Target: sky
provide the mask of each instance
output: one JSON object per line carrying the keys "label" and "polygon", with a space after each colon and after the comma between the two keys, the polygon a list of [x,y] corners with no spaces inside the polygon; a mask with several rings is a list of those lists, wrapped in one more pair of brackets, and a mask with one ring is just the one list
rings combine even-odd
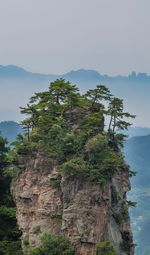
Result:
{"label": "sky", "polygon": [[119,74],[128,74],[134,70],[138,72],[146,72],[150,75],[150,52],[149,48],[150,44],[150,19],[149,15],[150,7],[150,0],[0,0],[0,65],[6,65],[11,64],[23,67],[30,71],[41,73],[47,73],[60,74],[81,68],[90,69],[94,69],[104,74],[114,75]]}

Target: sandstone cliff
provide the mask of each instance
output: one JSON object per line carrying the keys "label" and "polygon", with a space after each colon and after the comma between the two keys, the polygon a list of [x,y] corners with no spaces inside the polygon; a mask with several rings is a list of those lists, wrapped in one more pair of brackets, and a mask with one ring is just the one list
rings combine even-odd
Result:
{"label": "sandstone cliff", "polygon": [[17,208],[17,218],[19,227],[22,232],[22,243],[24,254],[28,254],[28,246],[25,245],[25,240],[28,240],[31,246],[35,245],[38,241],[37,237],[40,232],[46,229],[50,230],[54,234],[64,233],[76,247],[76,255],[96,255],[96,250],[95,246],[98,241],[111,240],[116,251],[117,255],[134,255],[134,250],[130,225],[130,220],[126,203],[126,192],[130,190],[130,186],[127,169],[123,165],[120,174],[116,174],[103,186],[95,185],[76,178],[67,178],[62,175],[58,167],[53,165],[51,160],[41,153],[36,153],[31,155],[24,155],[19,158],[19,163],[20,173],[12,189],[13,196],[15,200]]}

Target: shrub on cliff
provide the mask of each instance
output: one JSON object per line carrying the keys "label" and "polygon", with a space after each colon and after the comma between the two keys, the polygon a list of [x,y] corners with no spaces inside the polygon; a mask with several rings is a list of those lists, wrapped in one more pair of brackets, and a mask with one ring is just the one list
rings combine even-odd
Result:
{"label": "shrub on cliff", "polygon": [[52,234],[48,232],[45,232],[40,235],[40,240],[41,242],[40,246],[32,248],[30,251],[29,255],[55,255],[73,255],[75,254],[75,250],[73,246],[71,246],[70,242],[63,236],[58,236],[52,235]]}
{"label": "shrub on cliff", "polygon": [[116,253],[110,241],[105,241],[97,243],[96,248],[97,248],[97,252],[96,255],[116,255]]}
{"label": "shrub on cliff", "polygon": [[82,152],[83,156],[75,157],[68,161],[62,164],[61,168],[65,175],[71,177],[76,176],[81,178],[81,177],[93,182],[102,184],[106,182],[109,177],[114,173],[118,171],[121,164],[123,160],[121,156],[116,153],[115,153],[113,149],[109,147],[108,143],[107,138],[104,134],[98,134],[93,137],[89,139],[83,148]]}

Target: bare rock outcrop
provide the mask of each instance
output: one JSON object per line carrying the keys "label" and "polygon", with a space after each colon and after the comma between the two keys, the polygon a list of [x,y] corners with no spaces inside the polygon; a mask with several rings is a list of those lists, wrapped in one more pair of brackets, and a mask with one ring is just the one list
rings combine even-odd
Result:
{"label": "bare rock outcrop", "polygon": [[117,255],[134,255],[134,249],[130,224],[130,220],[126,203],[126,194],[130,189],[130,184],[127,170],[124,165],[119,173],[115,175],[103,186],[91,183],[78,178],[67,178],[62,175],[58,167],[53,165],[52,160],[40,153],[34,153],[36,154],[20,156],[19,163],[20,173],[12,187],[12,193],[16,203],[17,211],[17,218],[19,227],[22,232],[22,246],[25,255],[28,255],[28,246],[24,245],[26,239],[32,247],[38,242],[38,234],[42,231],[46,229],[50,230],[54,234],[63,234],[70,239],[71,243],[76,246],[76,255],[96,255],[96,243],[106,240],[111,240]]}

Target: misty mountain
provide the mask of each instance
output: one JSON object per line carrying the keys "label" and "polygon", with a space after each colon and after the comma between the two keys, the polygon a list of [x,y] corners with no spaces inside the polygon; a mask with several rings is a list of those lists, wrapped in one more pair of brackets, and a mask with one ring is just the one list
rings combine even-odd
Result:
{"label": "misty mountain", "polygon": [[133,137],[126,141],[124,150],[127,163],[131,166],[131,169],[137,172],[136,176],[131,178],[132,189],[129,195],[129,199],[133,201],[137,201],[137,207],[131,210],[131,214],[133,230],[135,240],[138,245],[136,253],[138,255],[146,255],[150,254],[150,237],[149,233],[150,225],[150,185],[149,187],[150,181],[150,135],[145,136]]}
{"label": "misty mountain", "polygon": [[[125,156],[130,166],[137,171],[138,174],[137,174],[136,178],[132,178],[134,179],[133,184],[140,186],[149,186],[150,180],[150,135],[146,135],[148,136],[143,136],[133,137],[126,141],[125,146]],[[143,173],[144,170],[144,175]]]}
{"label": "misty mountain", "polygon": [[150,91],[150,76],[144,73],[137,74],[134,72],[128,76],[115,76],[103,75],[93,70],[87,70],[81,69],[76,71],[72,71],[62,75],[44,74],[40,74],[29,72],[19,67],[10,65],[8,66],[0,66],[0,91],[1,89],[0,98],[0,119],[7,120],[11,119],[19,121],[21,118],[19,107],[26,105],[30,97],[36,92],[47,89],[49,83],[57,78],[61,77],[79,86],[81,91],[83,92],[90,88],[94,88],[98,84],[104,84],[109,87],[113,94],[118,97],[124,99],[125,109],[137,115],[135,122],[134,122],[136,126],[149,126],[150,120],[150,115],[144,118],[145,112],[150,111],[149,99]]}
{"label": "misty mountain", "polygon": [[1,135],[6,138],[9,143],[10,143],[16,140],[16,136],[20,133],[24,132],[23,131],[20,125],[17,123],[13,121],[2,121],[4,122],[0,122],[0,135]]}
{"label": "misty mountain", "polygon": [[132,127],[132,126],[127,129],[129,130],[124,130],[124,132],[123,133],[127,135],[128,135],[129,138],[137,136],[145,136],[150,134],[150,128],[142,127]]}
{"label": "misty mountain", "polygon": [[54,80],[57,78],[55,76],[51,75],[33,74],[35,73],[28,72],[23,69],[19,67],[13,66],[0,66],[0,92],[1,90],[0,97],[0,119],[3,120],[15,120],[20,121],[21,118],[20,111],[19,107],[22,106],[26,105],[29,99],[35,92],[40,91],[44,89],[45,90],[48,86],[50,81]]}

